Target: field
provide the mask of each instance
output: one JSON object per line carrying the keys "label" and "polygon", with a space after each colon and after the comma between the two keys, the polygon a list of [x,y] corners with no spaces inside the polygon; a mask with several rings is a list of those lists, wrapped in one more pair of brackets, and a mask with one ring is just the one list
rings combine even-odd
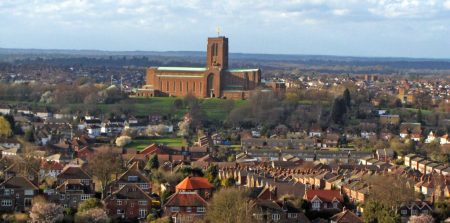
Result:
{"label": "field", "polygon": [[[115,104],[97,104],[93,105],[79,104],[50,104],[26,102],[5,102],[3,103],[13,105],[15,104],[26,105],[30,107],[34,110],[41,110],[48,109],[55,112],[62,110],[67,112],[76,113],[76,111],[83,113],[86,111],[95,111],[92,113],[104,114],[108,114],[115,111],[121,111],[128,110],[130,114],[139,115],[160,114],[165,115],[170,114],[180,118],[189,110],[186,108],[181,108],[177,109],[173,107],[174,101],[178,98],[174,97],[154,97],[152,98],[130,98]],[[229,100],[213,98],[209,99],[200,99],[200,106],[204,113],[205,113],[209,120],[216,121],[221,121],[226,119],[232,107],[231,105],[238,106],[244,105],[247,101],[243,100]]]}
{"label": "field", "polygon": [[154,143],[157,144],[162,144],[171,147],[179,147],[184,146],[186,145],[183,139],[181,138],[174,138],[164,137],[162,138],[158,138],[140,139],[136,139],[126,146],[128,148],[133,148],[139,150],[141,150],[145,148],[149,145]]}

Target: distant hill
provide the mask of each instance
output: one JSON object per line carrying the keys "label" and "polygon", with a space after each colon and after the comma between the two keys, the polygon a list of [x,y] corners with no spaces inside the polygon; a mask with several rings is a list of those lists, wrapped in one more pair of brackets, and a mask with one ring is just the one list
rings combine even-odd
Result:
{"label": "distant hill", "polygon": [[[450,70],[450,59],[411,58],[381,57],[362,57],[322,55],[298,55],[276,54],[257,54],[235,53],[230,53],[230,59],[232,63],[252,65],[262,65],[268,62],[277,63],[283,62],[291,65],[300,64],[304,65],[331,66],[380,66],[395,69],[415,69],[438,70]],[[178,61],[189,61],[189,64],[204,64],[205,52],[197,51],[167,51],[163,52],[153,51],[112,51],[90,50],[69,50],[47,49],[14,49],[0,48],[0,62],[12,62],[25,60],[29,61],[38,58],[44,60],[78,58],[118,58],[123,57],[127,58],[146,57],[150,60],[159,61]]]}

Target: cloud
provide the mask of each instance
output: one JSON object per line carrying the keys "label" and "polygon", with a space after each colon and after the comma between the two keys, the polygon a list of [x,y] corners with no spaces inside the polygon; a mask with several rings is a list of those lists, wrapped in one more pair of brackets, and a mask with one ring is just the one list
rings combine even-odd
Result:
{"label": "cloud", "polygon": [[448,10],[450,10],[450,0],[446,0],[444,3],[444,7]]}
{"label": "cloud", "polygon": [[335,15],[338,16],[343,16],[348,14],[349,12],[349,10],[347,9],[335,9],[331,12]]}

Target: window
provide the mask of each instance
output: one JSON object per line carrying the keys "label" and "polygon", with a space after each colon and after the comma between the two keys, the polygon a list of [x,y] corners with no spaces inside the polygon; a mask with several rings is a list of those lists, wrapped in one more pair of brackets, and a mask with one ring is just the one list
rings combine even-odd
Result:
{"label": "window", "polygon": [[338,204],[340,203],[336,201],[334,202],[333,203],[333,207],[334,209],[338,209]]}
{"label": "window", "polygon": [[145,209],[139,209],[139,217],[142,218],[146,218],[147,214],[147,210]]}
{"label": "window", "polygon": [[1,206],[12,206],[12,200],[2,200],[1,202]]}
{"label": "window", "polygon": [[327,203],[324,203],[323,205],[323,209],[324,207],[326,210],[327,206]]}
{"label": "window", "polygon": [[256,214],[254,215],[257,220],[262,220],[263,218],[263,214]]}
{"label": "window", "polygon": [[120,209],[117,209],[117,214],[120,215],[124,214],[124,210]]}
{"label": "window", "polygon": [[28,207],[32,206],[32,198],[24,198],[24,204],[27,208]]}
{"label": "window", "polygon": [[117,205],[122,205],[122,200],[117,200]]}
{"label": "window", "polygon": [[140,206],[144,206],[147,205],[147,201],[145,200],[139,200],[138,203]]}
{"label": "window", "polygon": [[320,201],[316,201],[312,202],[312,208],[315,209],[320,209]]}
{"label": "window", "polygon": [[7,196],[11,195],[10,194],[10,190],[9,189],[5,189],[4,191],[4,195]]}
{"label": "window", "polygon": [[428,210],[424,210],[423,209],[422,214],[428,214]]}
{"label": "window", "polygon": [[288,213],[288,218],[297,218],[297,213]]}
{"label": "window", "polygon": [[24,194],[27,196],[33,196],[34,195],[34,191],[32,190],[25,190]]}
{"label": "window", "polygon": [[81,196],[81,200],[84,200],[82,201],[89,199],[90,197],[90,195],[88,194],[82,194]]}
{"label": "window", "polygon": [[140,184],[140,188],[143,189],[148,189],[148,187],[149,185],[145,183],[144,184]]}
{"label": "window", "polygon": [[205,207],[201,206],[202,207],[197,207],[197,211],[198,213],[202,213],[205,212]]}
{"label": "window", "polygon": [[192,208],[190,207],[186,207],[186,212],[191,212],[192,210]]}
{"label": "window", "polygon": [[64,200],[65,198],[65,194],[61,194],[60,196],[60,200]]}
{"label": "window", "polygon": [[135,182],[139,179],[138,178],[137,176],[128,176],[128,181]]}
{"label": "window", "polygon": [[407,215],[407,210],[403,210],[405,209],[401,210],[401,215]]}
{"label": "window", "polygon": [[272,214],[272,218],[275,222],[276,221],[280,220],[280,214]]}
{"label": "window", "polygon": [[179,207],[175,206],[173,207],[171,207],[170,210],[172,212],[179,212]]}

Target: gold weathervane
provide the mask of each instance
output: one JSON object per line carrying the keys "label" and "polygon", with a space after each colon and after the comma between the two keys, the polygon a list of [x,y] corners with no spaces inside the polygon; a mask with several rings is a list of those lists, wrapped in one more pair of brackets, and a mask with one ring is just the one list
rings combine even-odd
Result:
{"label": "gold weathervane", "polygon": [[221,29],[218,25],[216,28],[217,35],[220,36]]}

